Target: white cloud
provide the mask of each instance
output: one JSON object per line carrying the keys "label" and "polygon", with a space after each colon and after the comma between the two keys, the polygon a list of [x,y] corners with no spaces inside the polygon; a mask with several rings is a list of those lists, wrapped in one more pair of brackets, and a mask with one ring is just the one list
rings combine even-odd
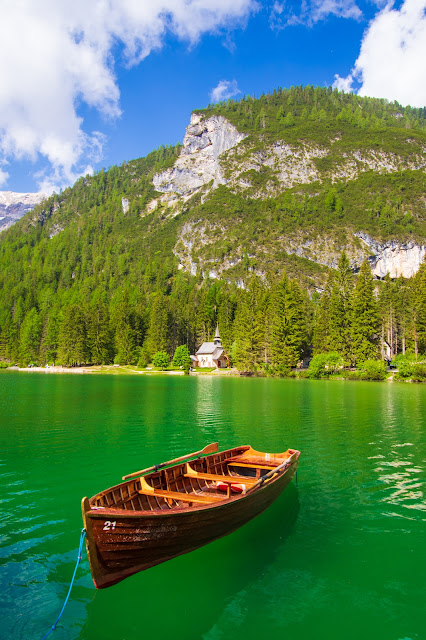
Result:
{"label": "white cloud", "polygon": [[312,22],[317,22],[324,19],[329,15],[332,15],[343,18],[360,20],[362,16],[362,12],[355,2],[352,0],[316,0],[311,3],[311,18]]}
{"label": "white cloud", "polygon": [[399,10],[387,6],[373,19],[364,35],[359,56],[351,73],[345,78],[336,77],[335,86],[353,91],[353,84],[356,79],[361,85],[358,94],[364,96],[371,96],[385,98],[418,107],[426,106],[426,0],[406,0]]}
{"label": "white cloud", "polygon": [[0,186],[1,186],[6,183],[9,177],[9,173],[6,172],[0,168]]}
{"label": "white cloud", "polygon": [[243,25],[256,6],[255,0],[174,0],[72,0],[22,0],[15,2],[0,0],[0,152],[7,159],[29,158],[35,161],[44,156],[51,168],[40,181],[54,181],[57,186],[69,184],[85,170],[87,160],[94,161],[102,152],[103,136],[98,132],[86,131],[78,106],[83,103],[95,109],[108,119],[120,117],[120,94],[114,70],[116,52],[121,50],[126,64],[131,66],[139,63],[154,50],[160,49],[169,32],[193,45],[207,32],[213,33]]}
{"label": "white cloud", "polygon": [[326,19],[331,15],[341,18],[352,19],[358,20],[362,18],[362,13],[355,0],[302,0],[300,10],[297,14],[293,10],[287,11],[285,2],[281,2],[275,1],[272,7],[270,18],[270,24],[272,29],[281,29],[290,26],[304,24],[308,26],[312,26],[318,22]]}
{"label": "white cloud", "polygon": [[353,84],[354,82],[354,78],[352,73],[345,77],[341,77],[337,74],[334,75],[335,80],[332,86],[340,91],[343,91],[347,93],[354,92]]}
{"label": "white cloud", "polygon": [[210,94],[210,98],[213,103],[221,101],[226,100],[241,93],[237,85],[237,81],[235,79],[231,81],[225,80],[221,80],[216,87],[211,90]]}
{"label": "white cloud", "polygon": [[279,30],[285,27],[288,19],[288,15],[286,15],[285,8],[285,3],[281,2],[275,1],[272,7],[271,13],[270,14],[269,21],[271,29],[275,29]]}

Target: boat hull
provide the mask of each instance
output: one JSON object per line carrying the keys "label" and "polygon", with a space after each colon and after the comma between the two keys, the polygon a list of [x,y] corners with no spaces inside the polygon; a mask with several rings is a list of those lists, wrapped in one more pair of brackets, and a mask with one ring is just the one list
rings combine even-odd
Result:
{"label": "boat hull", "polygon": [[298,463],[298,457],[283,473],[255,491],[210,505],[188,510],[174,509],[162,513],[126,511],[112,508],[99,510],[91,509],[87,498],[82,502],[83,518],[87,534],[86,542],[90,565],[95,586],[99,589],[111,586],[131,575],[196,549],[232,532],[268,508],[281,493],[290,482],[296,472]]}

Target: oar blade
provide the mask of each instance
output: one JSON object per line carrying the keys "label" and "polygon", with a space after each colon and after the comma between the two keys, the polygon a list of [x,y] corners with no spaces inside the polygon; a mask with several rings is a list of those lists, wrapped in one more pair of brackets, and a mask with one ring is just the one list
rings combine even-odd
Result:
{"label": "oar blade", "polygon": [[205,447],[201,452],[202,454],[206,454],[213,453],[217,452],[219,448],[219,443],[217,442],[215,443],[213,443]]}

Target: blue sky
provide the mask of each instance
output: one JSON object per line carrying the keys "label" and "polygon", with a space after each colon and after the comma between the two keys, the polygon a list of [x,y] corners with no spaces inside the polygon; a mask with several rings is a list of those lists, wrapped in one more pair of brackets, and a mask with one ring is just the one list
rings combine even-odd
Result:
{"label": "blue sky", "polygon": [[[398,3],[360,2],[353,0],[307,0],[300,2],[237,0],[152,0],[92,0],[89,6],[84,0],[74,0],[72,10],[67,0],[23,0],[15,9],[5,0],[0,0],[3,6],[0,27],[0,173],[1,190],[51,192],[74,182],[78,175],[145,155],[161,144],[174,144],[182,139],[192,110],[204,107],[216,97],[252,95],[298,84],[329,85],[418,106],[426,105],[426,0],[407,0]],[[22,36],[15,38],[17,28]]]}

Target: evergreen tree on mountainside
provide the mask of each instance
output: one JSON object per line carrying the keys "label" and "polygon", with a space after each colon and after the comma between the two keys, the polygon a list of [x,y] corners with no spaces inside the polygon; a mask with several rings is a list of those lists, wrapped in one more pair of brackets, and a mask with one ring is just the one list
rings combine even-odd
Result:
{"label": "evergreen tree on mountainside", "polygon": [[318,302],[316,303],[315,310],[313,337],[313,347],[314,355],[325,352],[333,351],[333,346],[330,339],[330,315],[331,295],[334,285],[335,273],[330,271],[326,286]]}
{"label": "evergreen tree on mountainside", "polygon": [[[111,326],[114,333],[114,340],[115,362],[118,364],[134,364],[137,359],[137,347],[142,338],[140,330],[141,321],[133,306],[130,301],[129,291],[126,287],[123,291],[118,291],[113,299],[111,307]],[[102,330],[103,341],[107,340],[106,335],[107,327],[103,326]],[[106,346],[105,343],[102,351],[106,358],[107,356],[105,352]]]}
{"label": "evergreen tree on mountainside", "polygon": [[43,329],[39,356],[42,364],[54,364],[57,358],[58,346],[58,339],[61,320],[58,310],[55,308],[50,308],[45,317]]}
{"label": "evergreen tree on mountainside", "polygon": [[169,353],[172,354],[177,347],[184,344],[192,351],[195,347],[195,324],[194,313],[196,292],[191,285],[190,280],[181,272],[173,279],[173,285],[170,289],[168,300],[169,326],[169,345],[170,349]]}
{"label": "evergreen tree on mountainside", "polygon": [[217,281],[211,282],[208,279],[200,293],[200,296],[196,323],[197,329],[197,335],[198,343],[200,344],[205,341],[211,340],[214,335],[217,323],[218,323],[218,311],[220,303],[221,293],[221,286]]}
{"label": "evergreen tree on mountainside", "polygon": [[146,341],[146,348],[151,357],[158,351],[164,352],[168,352],[169,346],[169,324],[168,301],[167,297],[158,292],[154,297],[150,312],[149,324]]}
{"label": "evergreen tree on mountainside", "polygon": [[296,366],[302,355],[302,351],[307,339],[306,332],[306,325],[301,292],[295,282],[291,282],[285,275],[276,285],[272,287],[271,296],[271,356],[273,368],[279,372]]}
{"label": "evergreen tree on mountainside", "polygon": [[9,358],[9,333],[7,329],[8,328],[1,328],[0,333],[0,361],[7,361]]}
{"label": "evergreen tree on mountainside", "polygon": [[401,295],[401,291],[397,291],[397,284],[390,279],[389,275],[386,275],[384,282],[379,295],[378,302],[381,319],[381,350],[382,358],[385,358],[388,353],[391,360],[397,352],[398,348],[398,342],[399,324],[396,318],[396,307],[398,294]]}
{"label": "evergreen tree on mountainside", "polygon": [[223,283],[218,296],[218,325],[222,344],[227,352],[230,353],[232,344],[234,339],[234,322],[237,303],[235,294],[227,283]]}
{"label": "evergreen tree on mountainside", "polygon": [[264,311],[262,307],[262,299],[264,295],[264,289],[260,281],[257,277],[253,277],[250,282],[249,290],[245,291],[240,291],[237,298],[237,309],[234,326],[234,333],[233,364],[239,369],[244,371],[253,372],[257,370],[262,360],[264,344],[265,320]]}
{"label": "evergreen tree on mountainside", "polygon": [[356,363],[363,362],[370,359],[375,359],[378,355],[378,350],[380,330],[380,324],[377,303],[374,293],[373,277],[368,262],[364,261],[361,267],[353,294],[352,303],[351,333],[352,345],[352,355]]}
{"label": "evergreen tree on mountainside", "polygon": [[118,327],[115,334],[115,342],[116,354],[114,359],[114,363],[122,365],[129,364],[134,364],[137,362],[138,356],[136,345],[134,332],[131,325],[127,323],[125,323]]}
{"label": "evergreen tree on mountainside", "polygon": [[330,297],[328,323],[329,327],[328,332],[329,347],[341,354],[345,360],[349,360],[351,351],[351,304],[353,289],[353,280],[352,271],[349,261],[345,252],[341,254],[337,268],[337,272],[332,284]]}
{"label": "evergreen tree on mountainside", "polygon": [[393,308],[398,332],[395,341],[394,353],[402,352],[404,354],[408,348],[412,348],[411,329],[413,317],[411,311],[412,285],[409,281],[401,277],[390,283],[393,290]]}
{"label": "evergreen tree on mountainside", "polygon": [[87,340],[91,355],[91,361],[95,364],[108,364],[112,362],[112,336],[110,327],[108,311],[105,304],[100,300],[95,304],[90,309],[87,325]]}
{"label": "evergreen tree on mountainside", "polygon": [[87,338],[86,315],[80,304],[70,304],[64,309],[64,313],[60,328],[58,340],[58,359],[60,363],[66,366],[78,366],[90,362],[90,355],[87,343]]}
{"label": "evergreen tree on mountainside", "polygon": [[414,346],[414,351],[416,356],[420,353],[426,353],[426,263],[424,261],[412,282],[412,287],[413,291],[411,299],[412,323],[412,331]]}
{"label": "evergreen tree on mountainside", "polygon": [[36,309],[33,307],[26,315],[21,326],[20,337],[20,361],[25,364],[32,362],[37,362],[39,353],[42,325],[42,321]]}
{"label": "evergreen tree on mountainside", "polygon": [[273,309],[272,292],[270,287],[264,284],[263,289],[263,294],[259,300],[257,308],[257,313],[262,329],[261,352],[261,358],[262,368],[264,368],[267,372],[272,361],[272,333],[273,329],[272,325]]}

